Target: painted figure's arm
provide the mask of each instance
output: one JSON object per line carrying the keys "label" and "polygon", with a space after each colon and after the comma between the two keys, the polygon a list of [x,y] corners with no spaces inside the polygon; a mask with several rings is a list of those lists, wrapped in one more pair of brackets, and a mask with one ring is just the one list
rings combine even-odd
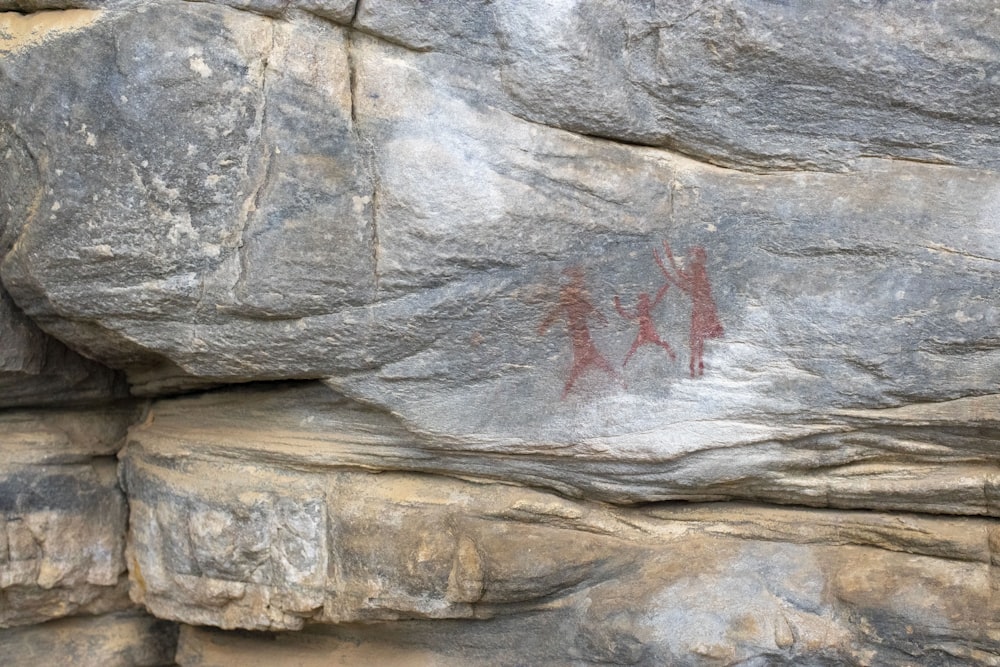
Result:
{"label": "painted figure's arm", "polygon": [[670,286],[670,283],[668,282],[661,287],[653,301],[651,307],[655,308],[663,298]]}
{"label": "painted figure's arm", "polygon": [[653,254],[654,258],[660,269],[667,281],[667,285],[673,284],[684,291],[686,291],[674,276],[673,276],[665,265],[662,258],[658,252],[654,249]]}
{"label": "painted figure's arm", "polygon": [[663,244],[664,250],[671,267],[676,274],[676,276],[671,275],[666,268],[658,254],[654,252],[654,256],[662,271],[669,281],[686,293],[690,293],[690,275],[683,269],[678,266],[672,252],[672,250],[668,242],[664,241]]}
{"label": "painted figure's arm", "polygon": [[552,309],[539,326],[537,331],[538,335],[544,335],[555,321],[558,319],[561,313],[563,307],[561,304]]}
{"label": "painted figure's arm", "polygon": [[620,301],[619,296],[615,295],[614,298],[614,304],[615,308],[621,317],[628,320],[632,320],[636,319],[637,315],[633,316],[624,309]]}

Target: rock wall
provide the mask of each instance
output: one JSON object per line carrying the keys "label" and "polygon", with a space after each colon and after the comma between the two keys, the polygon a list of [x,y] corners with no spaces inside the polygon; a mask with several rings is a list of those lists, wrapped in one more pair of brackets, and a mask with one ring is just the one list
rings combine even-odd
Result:
{"label": "rock wall", "polygon": [[3,664],[160,665],[1000,665],[1000,12],[993,2],[845,2],[529,0],[0,0],[0,660]]}

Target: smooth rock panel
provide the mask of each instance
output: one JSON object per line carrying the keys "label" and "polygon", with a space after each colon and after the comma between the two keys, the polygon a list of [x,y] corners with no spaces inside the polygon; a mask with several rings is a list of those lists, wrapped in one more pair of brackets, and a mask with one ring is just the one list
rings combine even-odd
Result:
{"label": "smooth rock panel", "polygon": [[412,49],[449,53],[491,68],[496,74],[475,84],[494,103],[531,120],[590,135],[664,147],[724,166],[756,170],[805,169],[840,170],[866,155],[998,169],[1000,162],[997,102],[1000,97],[1000,44],[995,29],[1000,13],[990,0],[964,3],[852,3],[832,12],[826,2],[762,3],[751,0],[712,0],[695,5],[681,0],[662,2],[583,0],[553,3],[542,0],[452,0],[435,3],[431,12],[422,0],[365,0],[355,20],[359,28]]}
{"label": "smooth rock panel", "polygon": [[96,614],[130,607],[125,576],[124,546],[128,508],[118,484],[114,454],[122,443],[125,430],[136,414],[132,407],[109,407],[99,411],[0,412],[0,623],[0,627],[30,624],[74,614]]}
{"label": "smooth rock panel", "polygon": [[92,617],[75,617],[22,628],[0,630],[0,651],[4,664],[13,667],[36,667],[44,665],[70,665],[110,667],[164,667],[174,664],[178,630],[175,624],[159,620],[145,614],[134,612],[124,612]]}
{"label": "smooth rock panel", "polygon": [[[7,226],[16,244],[1,266],[4,279],[29,316],[79,349],[129,371],[137,392],[155,393],[193,383],[326,377],[340,392],[398,415],[412,432],[512,456],[555,449],[586,459],[662,465],[730,447],[752,448],[757,454],[733,463],[724,484],[738,483],[759,466],[795,476],[819,465],[884,463],[886,455],[921,461],[918,476],[878,476],[877,493],[887,489],[939,509],[965,503],[990,513],[990,473],[978,466],[994,448],[995,430],[918,432],[881,429],[881,410],[983,400],[1000,393],[1000,310],[997,305],[1000,181],[995,170],[865,158],[844,173],[781,172],[758,174],[714,167],[670,152],[582,136],[518,118],[489,96],[490,68],[445,52],[420,52],[293,12],[287,22],[207,4],[152,4],[145,13],[111,12],[86,29],[8,58],[7,133],[49,158],[34,171],[47,187],[25,188],[18,201],[39,192],[41,214]],[[113,78],[84,95],[81,82],[35,78],[55,44]],[[28,114],[16,93],[38,88],[47,101],[79,88],[74,104],[48,104],[49,115]],[[940,467],[941,457],[960,440],[973,454],[971,475]],[[713,481],[696,471],[684,476],[705,497],[714,497]],[[169,17],[178,35],[151,34],[157,16]],[[788,443],[809,443],[806,463],[787,454]],[[824,500],[829,493],[806,476],[803,492]],[[673,497],[656,487],[632,500]],[[78,126],[61,115],[68,107],[81,117]],[[165,138],[197,134],[188,145]],[[217,90],[232,91],[222,111]],[[119,113],[123,122],[96,121]]]}
{"label": "smooth rock panel", "polygon": [[[308,664],[373,656],[383,649],[389,659],[441,657],[441,664],[693,664],[727,664],[763,659],[789,664],[815,663],[900,664],[917,659],[990,664],[1000,650],[1000,611],[996,604],[996,520],[727,504],[654,504],[627,510],[510,485],[413,473],[371,473],[347,467],[309,465],[280,448],[261,447],[251,460],[237,450],[155,447],[133,441],[122,455],[131,506],[129,550],[132,597],[158,616],[192,624],[259,630],[301,629],[306,623],[335,624],[332,638],[286,637],[253,659],[253,639],[217,640],[189,631],[180,664],[220,664],[221,656],[258,661],[269,655],[300,656]],[[385,620],[396,623],[358,628],[340,624]]]}

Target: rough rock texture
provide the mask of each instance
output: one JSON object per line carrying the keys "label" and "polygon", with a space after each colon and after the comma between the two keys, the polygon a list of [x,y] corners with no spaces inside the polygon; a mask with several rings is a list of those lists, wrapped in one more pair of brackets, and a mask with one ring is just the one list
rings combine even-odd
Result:
{"label": "rough rock texture", "polygon": [[83,403],[111,399],[127,395],[127,386],[122,376],[99,364],[78,355],[59,342],[41,332],[33,322],[24,316],[6,293],[0,287],[0,340],[4,341],[0,353],[0,408]]}
{"label": "rough rock texture", "polygon": [[[916,658],[991,664],[1000,648],[1000,610],[994,602],[1000,583],[994,565],[1000,533],[993,520],[724,504],[654,504],[632,509],[575,501],[530,489],[409,473],[371,473],[344,469],[334,460],[320,463],[309,449],[296,454],[260,438],[254,456],[221,447],[145,445],[133,440],[123,454],[126,486],[131,501],[130,546],[133,597],[159,616],[198,624],[271,630],[300,629],[305,621],[332,623],[403,619],[495,619],[495,624],[450,626],[428,633],[362,630],[363,643],[409,643],[470,664],[732,664],[748,660],[797,661],[835,660],[899,665]],[[521,645],[510,640],[519,627],[537,641]],[[303,650],[320,655],[308,638]]]}
{"label": "rough rock texture", "polygon": [[[973,397],[935,404],[882,410],[842,411],[843,426],[816,425],[816,433],[782,441],[766,441],[743,446],[682,452],[670,457],[653,457],[636,447],[553,447],[526,441],[515,451],[488,443],[472,443],[412,434],[400,420],[377,409],[353,402],[321,383],[261,384],[154,402],[147,422],[131,431],[131,440],[155,451],[225,452],[227,456],[253,461],[261,457],[261,446],[275,456],[322,466],[351,466],[374,470],[412,471],[503,480],[551,489],[566,495],[623,503],[663,500],[714,500],[736,498],[808,505],[997,516],[1000,511],[1000,454],[996,447],[1000,408],[995,396]],[[701,434],[684,432],[691,440]]]}
{"label": "rough rock texture", "polygon": [[0,413],[0,627],[29,624],[78,613],[99,613],[130,607],[125,582],[124,542],[128,508],[118,484],[114,455],[121,443],[127,426],[135,417],[135,410],[129,406],[92,411],[29,411]]}
{"label": "rough rock texture", "polygon": [[[795,462],[799,442],[817,459],[879,475],[871,460],[931,467],[948,449],[972,447],[974,468],[995,439],[987,427],[963,442],[946,416],[926,437],[883,428],[887,408],[907,406],[907,421],[920,420],[921,405],[1000,394],[997,296],[1000,183],[988,160],[954,159],[955,167],[900,160],[894,152],[856,149],[847,172],[776,171],[784,162],[762,163],[768,174],[722,169],[669,152],[583,136],[512,116],[513,85],[506,75],[487,76],[500,54],[514,63],[533,61],[506,40],[451,54],[442,32],[424,52],[371,17],[379,3],[359,13],[361,30],[393,38],[386,42],[295,11],[282,20],[208,4],[166,3],[139,12],[109,11],[34,48],[14,49],[5,70],[5,135],[29,157],[10,199],[33,214],[10,218],[2,277],[20,305],[46,329],[104,362],[127,369],[140,393],[207,382],[323,377],[345,394],[395,413],[415,432],[521,457],[548,443],[579,458],[641,466],[701,455],[719,475],[740,480],[745,460],[710,453],[739,447],[768,470]],[[975,514],[991,511],[991,468],[930,485],[952,496],[956,484],[976,487]],[[862,115],[835,85],[822,115],[848,114],[876,126],[892,107]],[[82,64],[54,78],[39,64],[55,54]],[[585,21],[569,22],[581,44],[597,44]],[[952,94],[946,99],[974,116],[978,98]],[[638,501],[671,496],[623,491],[618,497]],[[871,64],[859,53],[857,76]]]}
{"label": "rough rock texture", "polygon": [[[994,2],[819,2],[588,0],[0,0],[0,627],[25,656],[55,627],[69,662],[171,661],[169,640],[142,657],[114,651],[183,625],[180,665],[332,664],[547,665],[1000,664],[997,570],[1000,466],[1000,11]],[[79,617],[31,629],[25,623],[124,609],[126,572],[131,599],[168,623],[153,632],[146,617]],[[275,636],[205,630],[204,626],[292,632]],[[149,403],[120,403],[128,391]]]}
{"label": "rough rock texture", "polygon": [[125,612],[93,617],[80,617],[55,621],[30,627],[0,630],[0,651],[4,664],[13,667],[36,667],[40,665],[91,665],[103,667],[159,667],[173,665],[178,631],[175,625],[141,613]]}

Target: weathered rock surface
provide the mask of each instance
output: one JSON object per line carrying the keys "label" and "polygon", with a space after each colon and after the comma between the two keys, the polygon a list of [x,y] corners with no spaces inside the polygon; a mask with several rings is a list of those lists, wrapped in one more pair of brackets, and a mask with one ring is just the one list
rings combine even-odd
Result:
{"label": "weathered rock surface", "polygon": [[[841,169],[863,154],[996,169],[1000,164],[1000,138],[997,134],[1000,43],[995,29],[1000,13],[989,0],[955,4],[851,2],[832,11],[827,3],[811,1],[787,4],[718,0],[697,3],[585,0],[556,3],[534,0],[439,2],[427,13],[421,0],[367,0],[359,5],[357,27],[416,50],[448,53],[495,67],[495,102],[528,119],[587,134],[669,148],[723,165],[752,169]],[[491,90],[490,79],[477,83],[476,92]]]}
{"label": "weathered rock surface", "polygon": [[[518,665],[1000,664],[998,573],[1000,491],[1000,10],[988,1],[819,3],[466,0],[0,0],[0,409],[0,628],[0,655],[57,663],[168,664],[175,626],[117,613],[26,625],[74,614],[103,614],[139,603],[158,617],[184,623],[180,665],[329,664]],[[131,393],[156,397],[147,414],[121,402],[126,375]],[[228,634],[195,625],[298,633]]]}
{"label": "weathered rock surface", "polygon": [[[1000,608],[995,604],[997,523],[987,519],[814,510],[731,504],[654,504],[627,510],[513,486],[410,473],[371,474],[331,462],[317,466],[314,447],[297,457],[259,437],[252,460],[236,449],[145,445],[133,439],[123,454],[124,476],[131,503],[129,552],[133,597],[158,616],[190,623],[261,630],[299,629],[306,622],[335,623],[403,619],[498,619],[495,623],[430,626],[335,631],[334,640],[286,639],[314,656],[358,633],[364,643],[407,645],[473,664],[724,664],[769,659],[779,662],[838,660],[866,664],[902,664],[917,657],[990,665],[1000,647]],[[199,663],[190,645],[181,664],[222,664],[209,657]],[[519,631],[538,639],[522,644],[510,640]]]}
{"label": "weathered rock surface", "polygon": [[[41,197],[28,216],[11,216],[8,231],[11,267],[26,262],[24,273],[12,268],[8,283],[17,298],[46,329],[71,338],[78,347],[115,365],[136,368],[163,365],[171,354],[150,347],[132,325],[152,331],[258,319],[279,324],[298,308],[310,312],[367,300],[364,284],[372,282],[367,186],[353,142],[346,36],[326,22],[303,15],[291,23],[205,4],[176,3],[134,12],[98,12],[85,30],[50,29],[52,46],[79,64],[69,80],[50,88],[37,81],[47,48],[22,49],[7,59],[4,92],[13,108],[3,134],[33,160],[13,184],[15,204]],[[58,275],[67,292],[41,294],[37,281]],[[118,276],[114,293],[92,291],[109,273]],[[122,318],[123,328],[100,321],[111,312]],[[178,308],[187,312],[179,322],[169,323]],[[288,273],[295,274],[298,287],[287,287]],[[186,335],[184,348],[203,344]],[[23,20],[45,21],[45,12]]]}
{"label": "weathered rock surface", "polygon": [[695,448],[669,456],[654,456],[636,447],[600,447],[593,443],[565,449],[527,441],[517,449],[413,434],[401,421],[381,411],[351,401],[320,383],[258,385],[154,402],[149,420],[131,431],[132,442],[179,457],[206,452],[247,461],[276,459],[298,465],[332,468],[348,465],[374,470],[402,470],[513,481],[523,485],[545,487],[567,495],[623,503],[684,499],[701,501],[734,498],[823,506],[998,516],[1000,512],[997,438],[998,404],[994,397],[969,398],[936,404],[893,409],[843,411],[835,428],[833,417],[800,438],[759,442],[722,448]]}
{"label": "weathered rock surface", "polygon": [[129,607],[123,555],[128,506],[119,487],[114,455],[135,412],[131,407],[109,407],[99,411],[50,411],[0,412],[0,620],[0,627],[29,624],[78,613],[96,614]]}
{"label": "weathered rock surface", "polygon": [[0,653],[3,657],[3,663],[12,667],[36,667],[44,665],[70,665],[110,667],[160,667],[174,664],[178,631],[176,625],[137,612],[125,612],[93,617],[79,617],[55,621],[30,627],[0,630]]}
{"label": "weathered rock surface", "polygon": [[[924,405],[1000,394],[997,302],[1000,180],[987,158],[954,156],[954,167],[887,159],[870,127],[832,153],[852,155],[847,173],[751,173],[714,167],[669,152],[586,137],[515,117],[507,69],[553,70],[509,39],[456,55],[446,44],[477,29],[481,6],[454,4],[454,30],[430,20],[426,54],[385,40],[426,48],[403,35],[394,10],[362,6],[357,25],[381,40],[290,9],[282,20],[209,4],[157,3],[138,11],[106,11],[76,31],[52,28],[41,46],[12,48],[4,68],[3,133],[29,159],[12,185],[12,205],[33,214],[9,217],[3,279],[20,305],[43,327],[103,362],[128,369],[138,392],[155,392],[187,383],[325,377],[342,392],[397,414],[412,431],[517,456],[552,445],[576,456],[638,466],[741,446],[773,461],[789,461],[788,442],[827,443],[845,463],[859,464],[914,446],[910,433],[869,432],[888,408]],[[860,95],[849,99],[879,111],[864,115],[839,92],[817,115],[847,115],[883,129],[910,113]],[[965,95],[944,91],[971,118],[990,123],[991,75]],[[586,44],[597,44],[579,6],[562,18],[537,10]],[[992,503],[988,473],[966,476],[978,490],[977,513]],[[54,78],[40,64],[57,56],[81,64]],[[996,439],[989,427],[969,438],[969,447],[990,452]],[[859,76],[880,65],[861,54],[841,65]],[[932,79],[952,73],[949,53],[928,66]],[[770,120],[789,142],[801,139],[794,123]],[[992,137],[962,143],[976,155],[989,155]],[[923,161],[936,142],[911,132]],[[928,119],[938,103],[928,98],[912,107]],[[964,21],[959,11],[934,28],[946,32]],[[577,126],[553,95],[547,109]],[[879,36],[905,51],[912,36]],[[930,465],[941,449],[915,444]],[[857,9],[841,20],[858,23],[868,10]],[[493,78],[497,56],[511,65]],[[699,27],[687,35],[699,44],[707,39]],[[820,96],[845,86],[840,75]],[[529,10],[510,3],[504,17]],[[624,494],[643,501],[667,494]]]}
{"label": "weathered rock surface", "polygon": [[45,334],[14,305],[9,296],[0,287],[0,404],[0,408],[48,405],[69,405],[105,401],[127,395],[127,387],[123,376],[66,348],[63,344]]}

